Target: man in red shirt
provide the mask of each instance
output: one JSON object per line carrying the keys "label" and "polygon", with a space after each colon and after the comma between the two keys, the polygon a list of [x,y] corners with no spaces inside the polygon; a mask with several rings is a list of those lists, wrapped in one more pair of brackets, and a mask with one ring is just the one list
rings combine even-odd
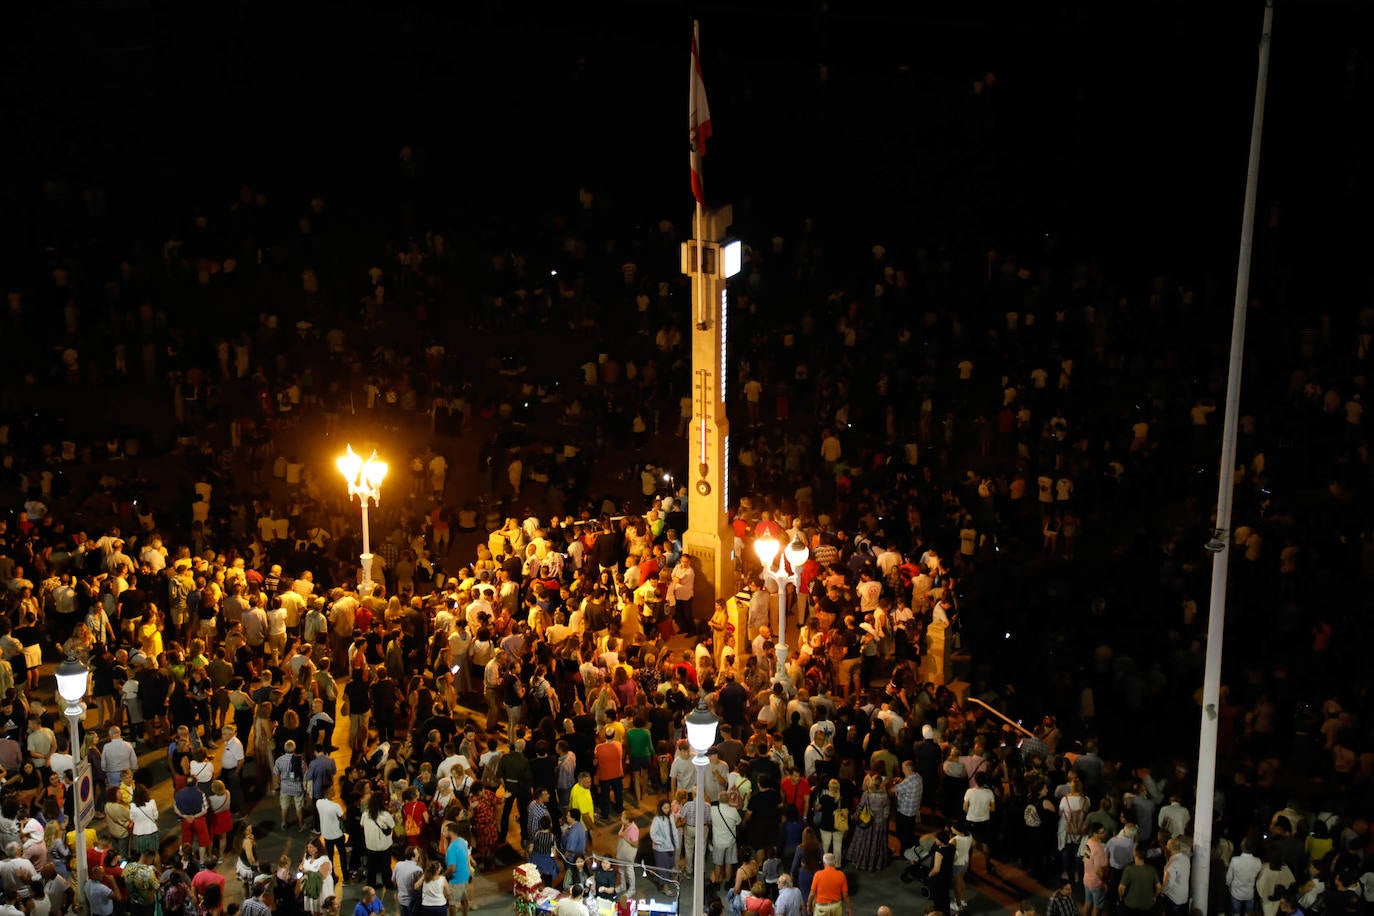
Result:
{"label": "man in red shirt", "polygon": [[225,877],[212,868],[203,868],[194,875],[191,882],[198,899],[204,897],[207,889],[210,885],[218,885],[222,894],[225,888]]}
{"label": "man in red shirt", "polygon": [[596,745],[594,752],[596,767],[595,777],[598,801],[601,811],[600,816],[608,821],[618,817],[623,810],[623,780],[625,769],[625,750],[619,742],[614,740],[615,730],[608,727],[603,736],[604,740]]}
{"label": "man in red shirt", "polygon": [[795,806],[802,819],[806,821],[807,807],[811,792],[811,785],[804,775],[801,775],[796,766],[788,766],[787,775],[781,780],[780,789],[784,804]]}
{"label": "man in red shirt", "polygon": [[847,879],[843,872],[835,867],[834,853],[826,852],[823,857],[824,869],[813,877],[809,903],[812,909],[812,916],[846,916],[852,916],[852,903],[850,899]]}

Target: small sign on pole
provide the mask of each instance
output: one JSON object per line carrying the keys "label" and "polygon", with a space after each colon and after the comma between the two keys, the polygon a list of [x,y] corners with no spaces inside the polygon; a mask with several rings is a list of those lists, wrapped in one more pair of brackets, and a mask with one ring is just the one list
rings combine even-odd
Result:
{"label": "small sign on pole", "polygon": [[95,811],[95,798],[90,766],[89,762],[82,761],[77,767],[76,776],[77,805],[79,812],[79,821],[83,826],[92,824]]}

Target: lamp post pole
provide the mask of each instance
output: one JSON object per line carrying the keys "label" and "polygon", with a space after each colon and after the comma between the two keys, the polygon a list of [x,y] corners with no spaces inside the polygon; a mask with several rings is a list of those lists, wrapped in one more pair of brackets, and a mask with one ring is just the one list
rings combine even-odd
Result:
{"label": "lamp post pole", "polygon": [[778,629],[775,649],[776,663],[775,675],[777,682],[790,685],[786,669],[786,663],[789,653],[786,626],[787,585],[791,585],[797,589],[800,598],[800,570],[809,557],[809,550],[798,536],[781,551],[785,562],[777,562],[777,570],[773,568],[782,544],[769,533],[755,539],[754,548],[763,568],[763,574],[774,583],[778,594]]}
{"label": "lamp post pole", "polygon": [[705,916],[704,886],[706,835],[706,804],[705,781],[706,771],[709,761],[707,754],[715,739],[718,719],[706,708],[704,698],[695,710],[685,718],[688,743],[694,754],[692,761],[695,767],[696,780],[695,839],[693,871],[693,891],[692,916]]}
{"label": "lamp post pole", "polygon": [[372,570],[373,556],[370,550],[369,501],[379,505],[381,484],[387,474],[387,464],[377,458],[375,450],[367,460],[363,460],[347,445],[345,454],[337,459],[337,466],[346,481],[350,498],[357,496],[361,505],[361,525],[362,551],[360,555],[361,577],[359,588],[363,597],[371,596],[373,589]]}
{"label": "lamp post pole", "polygon": [[[76,908],[83,912],[87,911],[85,892],[87,877],[87,863],[86,840],[82,818],[83,799],[81,798],[82,766],[80,727],[85,715],[86,708],[82,701],[87,693],[88,668],[70,654],[55,670],[59,697],[66,703],[64,712],[68,720],[73,761],[72,781],[73,805],[74,850],[76,862]],[[88,791],[95,792],[93,785]]]}

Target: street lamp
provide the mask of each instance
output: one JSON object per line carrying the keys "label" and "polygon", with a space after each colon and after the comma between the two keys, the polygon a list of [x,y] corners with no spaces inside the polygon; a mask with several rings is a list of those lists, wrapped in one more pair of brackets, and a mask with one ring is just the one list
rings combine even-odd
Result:
{"label": "street lamp", "polygon": [[[794,585],[800,595],[800,571],[809,557],[809,550],[798,534],[784,549],[773,535],[766,533],[754,539],[754,550],[763,567],[763,575],[774,582],[778,593],[778,630],[775,650],[776,660],[776,680],[780,683],[787,684],[786,662],[789,652],[786,640],[786,620],[785,616],[788,584]],[[772,569],[781,549],[785,562]]]}
{"label": "street lamp", "polygon": [[77,905],[80,910],[86,910],[85,889],[87,878],[87,858],[84,826],[81,821],[83,802],[80,796],[83,758],[81,752],[80,724],[84,719],[86,708],[82,702],[87,693],[89,671],[86,666],[70,654],[55,669],[58,696],[67,704],[64,712],[69,722],[71,749],[74,763],[72,792],[76,793],[73,806],[73,824],[75,832],[75,842]]}
{"label": "street lamp", "polygon": [[360,556],[362,578],[359,587],[362,595],[366,597],[372,595],[373,585],[371,574],[373,557],[370,551],[370,539],[368,505],[369,500],[379,505],[380,499],[380,487],[387,473],[387,464],[379,460],[375,452],[365,461],[353,451],[350,444],[346,446],[346,453],[337,459],[337,466],[346,481],[350,499],[356,495],[361,505],[362,529],[362,552]]}
{"label": "street lamp", "polygon": [[695,840],[693,871],[693,907],[691,916],[705,916],[704,894],[706,810],[705,787],[705,774],[709,761],[707,753],[715,742],[718,720],[707,708],[703,697],[696,709],[685,717],[687,740],[694,754],[692,761],[696,769],[696,797]]}

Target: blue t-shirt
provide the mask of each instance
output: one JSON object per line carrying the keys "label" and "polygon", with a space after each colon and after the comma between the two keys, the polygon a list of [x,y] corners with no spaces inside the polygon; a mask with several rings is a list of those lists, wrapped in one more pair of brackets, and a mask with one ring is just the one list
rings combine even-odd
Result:
{"label": "blue t-shirt", "polygon": [[470,881],[469,860],[469,847],[466,841],[460,838],[450,843],[445,854],[445,864],[454,868],[448,880],[452,884],[462,884]]}
{"label": "blue t-shirt", "polygon": [[356,904],[353,916],[370,916],[373,914],[381,913],[383,909],[382,901],[379,897],[375,896],[370,904],[360,901]]}

